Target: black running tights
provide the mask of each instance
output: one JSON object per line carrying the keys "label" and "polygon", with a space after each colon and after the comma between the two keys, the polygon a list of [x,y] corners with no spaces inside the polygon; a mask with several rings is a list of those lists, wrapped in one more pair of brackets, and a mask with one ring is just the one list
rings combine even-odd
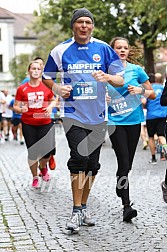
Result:
{"label": "black running tights", "polygon": [[139,140],[141,127],[141,123],[136,125],[122,125],[116,126],[115,132],[110,135],[110,131],[111,133],[113,129],[110,125],[108,129],[109,130],[109,134],[111,142],[117,158],[118,167],[116,175],[117,177],[117,183],[116,192],[118,197],[121,197],[123,206],[124,205],[126,205],[130,204],[129,193],[129,185],[128,174],[132,167],[132,165],[137,145]]}

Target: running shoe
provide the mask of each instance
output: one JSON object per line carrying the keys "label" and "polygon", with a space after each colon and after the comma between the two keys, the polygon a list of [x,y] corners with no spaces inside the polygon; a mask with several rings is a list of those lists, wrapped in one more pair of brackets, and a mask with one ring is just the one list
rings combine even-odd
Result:
{"label": "running shoe", "polygon": [[95,220],[88,211],[87,209],[82,209],[82,224],[81,222],[82,225],[93,226],[95,225]]}
{"label": "running shoe", "polygon": [[163,200],[164,198],[165,203],[167,203],[167,186],[164,181],[161,183],[161,185],[163,196]]}
{"label": "running shoe", "polygon": [[66,225],[66,229],[71,230],[73,232],[79,232],[79,228],[81,225],[82,218],[82,214],[81,211],[76,211],[78,212],[73,212],[71,217],[69,221],[67,221]]}
{"label": "running shoe", "polygon": [[56,168],[56,163],[53,155],[51,155],[49,161],[49,167],[52,171],[53,170]]}
{"label": "running shoe", "polygon": [[127,221],[129,221],[133,218],[137,216],[137,210],[132,208],[130,205],[125,207],[124,206],[123,215],[123,221],[129,222]]}
{"label": "running shoe", "polygon": [[166,161],[166,157],[164,152],[161,152],[160,155],[160,160],[162,161]]}
{"label": "running shoe", "polygon": [[5,137],[5,141],[9,141],[9,134],[6,134]]}
{"label": "running shoe", "polygon": [[35,188],[39,188],[39,181],[38,176],[36,176],[33,178],[32,187]]}
{"label": "running shoe", "polygon": [[156,165],[157,164],[157,160],[156,159],[152,159],[148,162],[151,164]]}
{"label": "running shoe", "polygon": [[49,175],[47,167],[46,167],[42,169],[40,169],[42,178],[44,181],[49,181],[50,179],[50,175]]}

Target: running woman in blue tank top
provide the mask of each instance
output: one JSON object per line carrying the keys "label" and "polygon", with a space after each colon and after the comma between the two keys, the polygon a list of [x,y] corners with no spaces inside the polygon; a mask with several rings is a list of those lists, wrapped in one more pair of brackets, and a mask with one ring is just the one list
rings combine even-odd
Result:
{"label": "running woman in blue tank top", "polygon": [[108,129],[111,142],[117,158],[118,165],[118,169],[116,174],[117,178],[117,183],[116,190],[117,196],[121,198],[124,207],[123,216],[123,221],[130,221],[132,218],[137,216],[137,210],[132,208],[130,204],[128,174],[132,167],[133,160],[135,153],[140,134],[141,127],[141,123],[144,119],[143,110],[141,102],[141,94],[154,100],[155,95],[153,90],[148,80],[149,78],[141,66],[127,62],[131,60],[128,58],[130,49],[129,43],[127,39],[119,37],[115,37],[111,42],[111,47],[115,50],[122,61],[125,69],[125,73],[124,77],[125,81],[124,86],[120,88],[114,88],[108,84],[108,94],[110,98],[108,109]]}

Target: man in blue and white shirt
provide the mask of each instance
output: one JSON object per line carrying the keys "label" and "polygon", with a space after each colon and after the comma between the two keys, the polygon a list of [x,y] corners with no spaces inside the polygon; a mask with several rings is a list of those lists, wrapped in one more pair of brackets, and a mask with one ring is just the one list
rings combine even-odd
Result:
{"label": "man in blue and white shirt", "polygon": [[[81,8],[74,11],[71,21],[71,27],[74,37],[56,46],[50,53],[44,69],[43,77],[43,81],[45,85],[61,96],[60,114],[62,118],[65,131],[70,150],[70,158],[67,164],[71,174],[72,182],[73,204],[73,210],[71,219],[67,223],[67,229],[78,232],[81,222],[88,225],[95,225],[94,221],[86,209],[86,205],[91,187],[100,167],[99,161],[100,149],[105,137],[106,127],[106,100],[105,96],[107,83],[116,86],[122,86],[124,82],[123,77],[124,69],[119,58],[112,48],[106,43],[91,36],[94,26],[94,19],[92,13],[85,8]],[[54,82],[56,78],[61,79],[61,86]]]}

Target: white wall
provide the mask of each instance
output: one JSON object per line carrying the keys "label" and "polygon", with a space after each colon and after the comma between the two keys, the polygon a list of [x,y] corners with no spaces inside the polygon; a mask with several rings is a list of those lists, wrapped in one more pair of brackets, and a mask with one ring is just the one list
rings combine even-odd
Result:
{"label": "white wall", "polygon": [[13,77],[9,71],[9,63],[14,57],[23,53],[24,54],[31,54],[34,49],[35,49],[35,45],[33,41],[29,39],[25,40],[14,40],[14,20],[12,19],[0,19],[1,38],[0,45],[0,54],[3,55],[3,73],[0,72],[0,90],[6,88],[10,89],[13,94],[15,89],[13,86],[14,86]]}

